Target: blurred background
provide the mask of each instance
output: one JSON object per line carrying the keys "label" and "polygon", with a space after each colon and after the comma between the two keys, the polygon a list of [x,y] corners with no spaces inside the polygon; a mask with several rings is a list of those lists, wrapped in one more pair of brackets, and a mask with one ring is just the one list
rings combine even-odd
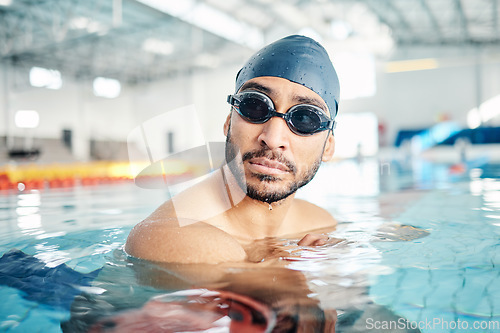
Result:
{"label": "blurred background", "polygon": [[[76,180],[93,183],[98,179],[129,179],[137,175],[128,170],[129,156],[136,162],[143,158],[147,164],[208,141],[224,141],[222,126],[229,110],[225,97],[234,91],[235,75],[247,58],[264,45],[287,35],[300,34],[314,38],[325,46],[338,72],[341,84],[341,100],[336,132],[337,144],[336,159],[375,158],[381,162],[418,157],[448,163],[463,163],[479,159],[500,160],[500,0],[157,0],[0,0],[0,190],[18,187],[21,181],[25,187],[63,186]],[[141,142],[131,139],[131,134],[143,130],[148,122],[150,126]],[[179,109],[190,107],[189,117],[170,112]],[[154,146],[160,153],[151,157],[150,146]]]}

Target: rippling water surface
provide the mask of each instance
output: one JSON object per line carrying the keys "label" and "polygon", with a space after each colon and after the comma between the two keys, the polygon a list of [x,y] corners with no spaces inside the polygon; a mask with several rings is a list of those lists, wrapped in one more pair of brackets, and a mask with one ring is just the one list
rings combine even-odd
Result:
{"label": "rippling water surface", "polygon": [[[282,245],[288,255],[276,265],[262,263],[253,268],[237,266],[156,265],[127,258],[121,249],[132,226],[144,218],[168,197],[164,192],[142,190],[130,184],[101,187],[84,187],[62,190],[0,193],[0,254],[5,254],[0,263],[0,332],[60,332],[62,322],[68,331],[86,330],[85,322],[96,323],[107,315],[115,319],[106,323],[108,331],[132,325],[126,320],[138,322],[150,320],[144,315],[161,308],[162,314],[171,313],[173,304],[217,304],[221,312],[227,299],[240,304],[243,309],[228,315],[234,321],[239,316],[252,316],[255,324],[292,325],[287,318],[295,316],[309,325],[325,326],[331,309],[338,314],[337,332],[390,331],[382,326],[392,324],[395,332],[410,331],[417,327],[424,332],[456,332],[465,331],[498,332],[500,323],[500,193],[499,168],[493,165],[457,173],[447,165],[416,164],[411,167],[370,161],[359,163],[347,161],[322,167],[315,180],[301,191],[298,195],[328,209],[339,221],[339,227],[329,235],[342,241],[314,248],[296,246],[297,239],[269,239],[270,245]],[[183,307],[183,313],[177,312],[177,319],[193,318],[193,313],[204,313],[201,308]],[[7,259],[15,248],[30,256],[23,261]],[[228,323],[221,317],[212,331],[223,332]],[[220,291],[219,295],[206,294],[206,290]],[[68,284],[67,288],[61,288],[71,278],[80,278]],[[177,292],[191,290],[190,296]]]}

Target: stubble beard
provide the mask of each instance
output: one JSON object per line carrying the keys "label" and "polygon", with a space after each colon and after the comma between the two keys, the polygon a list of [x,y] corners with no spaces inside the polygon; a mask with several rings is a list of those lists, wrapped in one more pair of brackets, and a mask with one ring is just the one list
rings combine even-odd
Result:
{"label": "stubble beard", "polygon": [[[240,159],[239,150],[236,145],[232,142],[229,128],[226,140],[225,156],[227,165],[237,182],[240,188],[245,191],[247,196],[255,200],[267,203],[271,203],[278,202],[285,199],[296,192],[300,188],[309,183],[314,177],[318,170],[321,163],[321,155],[303,174],[303,176],[289,184],[284,190],[276,191],[266,190],[264,185],[263,189],[257,188],[246,181],[244,166],[244,162],[253,158],[264,157],[281,162],[288,167],[290,173],[295,176],[297,173],[297,168],[295,164],[284,158],[282,154],[271,150],[265,147],[260,149],[244,153]],[[276,183],[282,180],[280,177],[262,174],[253,174],[260,182],[270,184]]]}

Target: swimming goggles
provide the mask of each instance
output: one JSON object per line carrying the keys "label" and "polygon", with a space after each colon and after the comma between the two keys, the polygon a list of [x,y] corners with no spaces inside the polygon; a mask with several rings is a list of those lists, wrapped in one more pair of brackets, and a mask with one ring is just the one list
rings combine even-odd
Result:
{"label": "swimming goggles", "polygon": [[270,97],[262,93],[255,91],[246,91],[233,95],[229,95],[227,101],[246,121],[256,124],[261,124],[266,122],[273,117],[279,117],[285,120],[290,130],[294,133],[301,136],[308,136],[326,130],[332,130],[335,126],[335,121],[326,116],[322,109],[318,106],[307,104],[300,104],[293,106],[285,113],[281,113],[277,112]]}

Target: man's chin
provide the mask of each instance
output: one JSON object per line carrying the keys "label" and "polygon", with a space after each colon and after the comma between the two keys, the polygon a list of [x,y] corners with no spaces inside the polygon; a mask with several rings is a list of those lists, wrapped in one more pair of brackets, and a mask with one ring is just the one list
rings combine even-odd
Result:
{"label": "man's chin", "polygon": [[[297,191],[295,189],[286,188],[284,191],[282,186],[276,186],[276,188],[273,186],[269,186],[269,184],[262,184],[261,182],[260,186],[252,186],[252,184],[247,184],[247,196],[252,199],[268,203],[272,203],[284,200]],[[268,186],[261,186],[266,185]]]}

